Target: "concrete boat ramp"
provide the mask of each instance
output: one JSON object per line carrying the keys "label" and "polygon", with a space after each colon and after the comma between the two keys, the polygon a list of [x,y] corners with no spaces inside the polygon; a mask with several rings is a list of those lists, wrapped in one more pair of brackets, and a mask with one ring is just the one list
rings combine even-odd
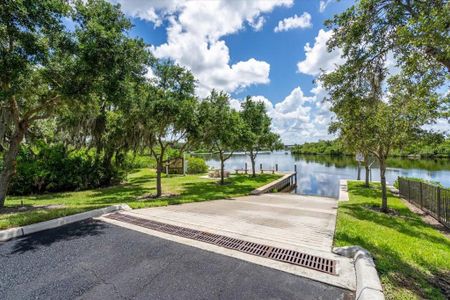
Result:
{"label": "concrete boat ramp", "polygon": [[[354,266],[351,259],[332,253],[332,244],[336,221],[338,200],[324,197],[307,196],[283,193],[274,193],[219,200],[193,203],[163,207],[139,209],[119,213],[130,218],[115,219],[105,216],[100,218],[104,221],[148,234],[254,263],[354,291],[356,287],[356,282]],[[163,232],[154,229],[154,224],[165,224],[165,228],[177,228],[182,232],[201,232],[202,234],[213,235],[257,247],[267,246],[271,249],[291,250],[295,253],[305,254],[313,259],[319,258],[334,264],[334,273],[321,272],[316,269],[272,259],[265,255],[254,255],[215,244],[196,239],[185,237],[188,235],[172,234],[167,229]],[[144,221],[151,222],[152,226],[140,226]],[[138,220],[130,223],[127,219]]]}

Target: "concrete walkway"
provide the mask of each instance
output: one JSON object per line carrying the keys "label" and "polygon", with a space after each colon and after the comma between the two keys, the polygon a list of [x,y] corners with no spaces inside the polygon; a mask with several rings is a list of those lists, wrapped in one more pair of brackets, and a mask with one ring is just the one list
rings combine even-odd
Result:
{"label": "concrete walkway", "polygon": [[154,231],[133,225],[110,220],[102,217],[102,220],[160,237],[252,262],[355,291],[356,280],[352,260],[332,253],[332,242],[335,228],[337,208],[337,199],[280,193],[249,196],[232,199],[193,203],[163,207],[139,209],[123,213],[161,222],[228,236],[271,246],[295,250],[336,260],[337,262],[338,275],[331,275],[305,268],[250,255],[231,250]]}

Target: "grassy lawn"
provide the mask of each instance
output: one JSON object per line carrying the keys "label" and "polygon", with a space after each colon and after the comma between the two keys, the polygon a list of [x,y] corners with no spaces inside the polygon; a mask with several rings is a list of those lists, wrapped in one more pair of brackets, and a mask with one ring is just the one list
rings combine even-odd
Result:
{"label": "grassy lawn", "polygon": [[[155,193],[155,171],[148,169],[141,169],[129,175],[126,184],[105,188],[75,192],[48,194],[35,196],[17,197],[7,197],[5,208],[0,213],[0,229],[21,226],[102,207],[124,203],[133,208],[137,208],[161,206],[226,198],[245,195],[254,189],[280,177],[280,175],[263,174],[253,178],[246,175],[236,175],[227,180],[227,184],[222,186],[217,184],[216,180],[203,178],[199,175],[175,176],[162,179],[163,193],[168,194],[175,194],[175,196],[158,199],[149,199],[138,200],[137,197],[148,194]],[[15,208],[20,205],[21,201],[29,208],[24,211],[18,212]]]}
{"label": "grassy lawn", "polygon": [[349,188],[350,201],[339,203],[338,218],[335,239],[335,246],[359,245],[370,251],[375,258],[376,266],[382,282],[385,293],[388,299],[447,299],[443,291],[448,287],[450,275],[450,240],[433,228],[422,221],[419,216],[409,210],[400,200],[389,193],[388,206],[397,213],[387,215],[372,209],[373,205],[379,207],[381,201],[379,185],[374,185],[370,188],[364,188],[362,183],[356,182],[349,182]]}

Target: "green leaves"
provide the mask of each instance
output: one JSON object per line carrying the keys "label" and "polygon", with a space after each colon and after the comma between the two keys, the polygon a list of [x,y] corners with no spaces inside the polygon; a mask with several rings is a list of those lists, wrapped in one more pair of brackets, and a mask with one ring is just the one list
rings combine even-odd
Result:
{"label": "green leaves", "polygon": [[119,110],[129,106],[128,99],[134,92],[135,86],[144,80],[144,75],[151,57],[142,40],[130,38],[127,34],[132,25],[118,7],[103,0],[77,1],[51,0],[40,1],[22,0],[2,0],[1,4],[0,17],[0,105],[0,150],[5,151],[3,169],[0,178],[0,207],[3,203],[10,176],[14,175],[15,158],[23,137],[27,135],[27,141],[32,142],[33,134],[39,131],[42,122],[51,118],[65,132],[57,137],[62,140],[78,145],[88,144],[96,146],[98,152],[105,150],[106,160],[110,160],[114,152],[126,146],[119,134],[118,127],[125,124],[119,116],[124,112]]}
{"label": "green leaves", "polygon": [[218,92],[213,90],[210,95],[201,102],[200,107],[199,114],[201,118],[201,133],[199,137],[202,139],[202,143],[213,150],[218,152],[233,151],[237,150],[242,145],[243,123],[238,112],[230,107],[229,96],[224,92]]}
{"label": "green leaves", "polygon": [[251,97],[247,97],[245,101],[241,104],[242,109],[240,112],[241,117],[244,124],[243,131],[243,146],[245,150],[256,154],[259,151],[265,149],[273,150],[282,148],[282,144],[279,136],[271,131],[271,118],[267,115],[264,103],[252,100]]}
{"label": "green leaves", "polygon": [[[369,0],[359,0],[356,4],[341,14],[335,15],[333,19],[326,22],[327,26],[333,30],[334,34],[328,45],[332,49],[338,47],[343,50],[345,58],[350,59],[362,60],[366,62],[381,59],[390,51],[395,55],[401,68],[415,74],[421,74],[425,71],[434,73],[442,78],[449,75],[450,69],[450,15],[450,6],[447,0],[425,1]],[[428,70],[423,70],[423,64],[428,66]]]}
{"label": "green leaves", "polygon": [[[329,130],[338,133],[345,146],[354,152],[371,153],[379,159],[382,188],[382,210],[387,211],[386,185],[385,181],[386,159],[393,148],[401,148],[408,145],[424,133],[423,126],[432,122],[438,117],[448,114],[448,96],[443,96],[439,88],[443,87],[450,71],[450,46],[449,22],[450,18],[448,1],[422,1],[360,0],[354,6],[326,23],[334,33],[328,45],[330,49],[341,48],[346,62],[331,73],[322,75],[320,79],[329,93],[328,100],[336,117]],[[396,75],[390,74],[386,66],[387,56],[392,53],[400,70]]]}
{"label": "green leaves", "polygon": [[191,134],[195,134],[196,127],[192,125],[197,124],[196,116],[197,100],[194,94],[194,78],[191,72],[171,62],[163,61],[154,65],[153,67],[155,78],[152,83],[147,83],[147,91],[143,96],[140,107],[140,118],[148,120],[144,123],[151,126],[146,126],[146,130],[154,132],[156,139],[172,144],[182,141],[187,142]]}

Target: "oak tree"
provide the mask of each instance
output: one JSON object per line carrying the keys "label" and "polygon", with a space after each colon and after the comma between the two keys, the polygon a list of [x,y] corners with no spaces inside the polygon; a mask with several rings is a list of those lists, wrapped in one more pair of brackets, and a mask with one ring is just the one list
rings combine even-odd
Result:
{"label": "oak tree", "polygon": [[259,151],[266,149],[267,150],[277,150],[282,148],[282,144],[279,135],[271,131],[271,119],[267,114],[264,103],[254,100],[250,97],[247,97],[241,105],[241,109],[240,114],[244,125],[243,136],[243,148],[249,153],[252,169],[252,176],[256,176],[255,161]]}
{"label": "oak tree", "polygon": [[224,175],[225,161],[229,159],[233,154],[234,152],[242,147],[243,123],[241,118],[238,112],[231,108],[230,103],[229,95],[222,91],[212,90],[209,96],[204,99],[200,105],[201,127],[201,134],[200,136],[204,144],[215,153],[218,154],[220,161],[220,183],[224,185]]}

